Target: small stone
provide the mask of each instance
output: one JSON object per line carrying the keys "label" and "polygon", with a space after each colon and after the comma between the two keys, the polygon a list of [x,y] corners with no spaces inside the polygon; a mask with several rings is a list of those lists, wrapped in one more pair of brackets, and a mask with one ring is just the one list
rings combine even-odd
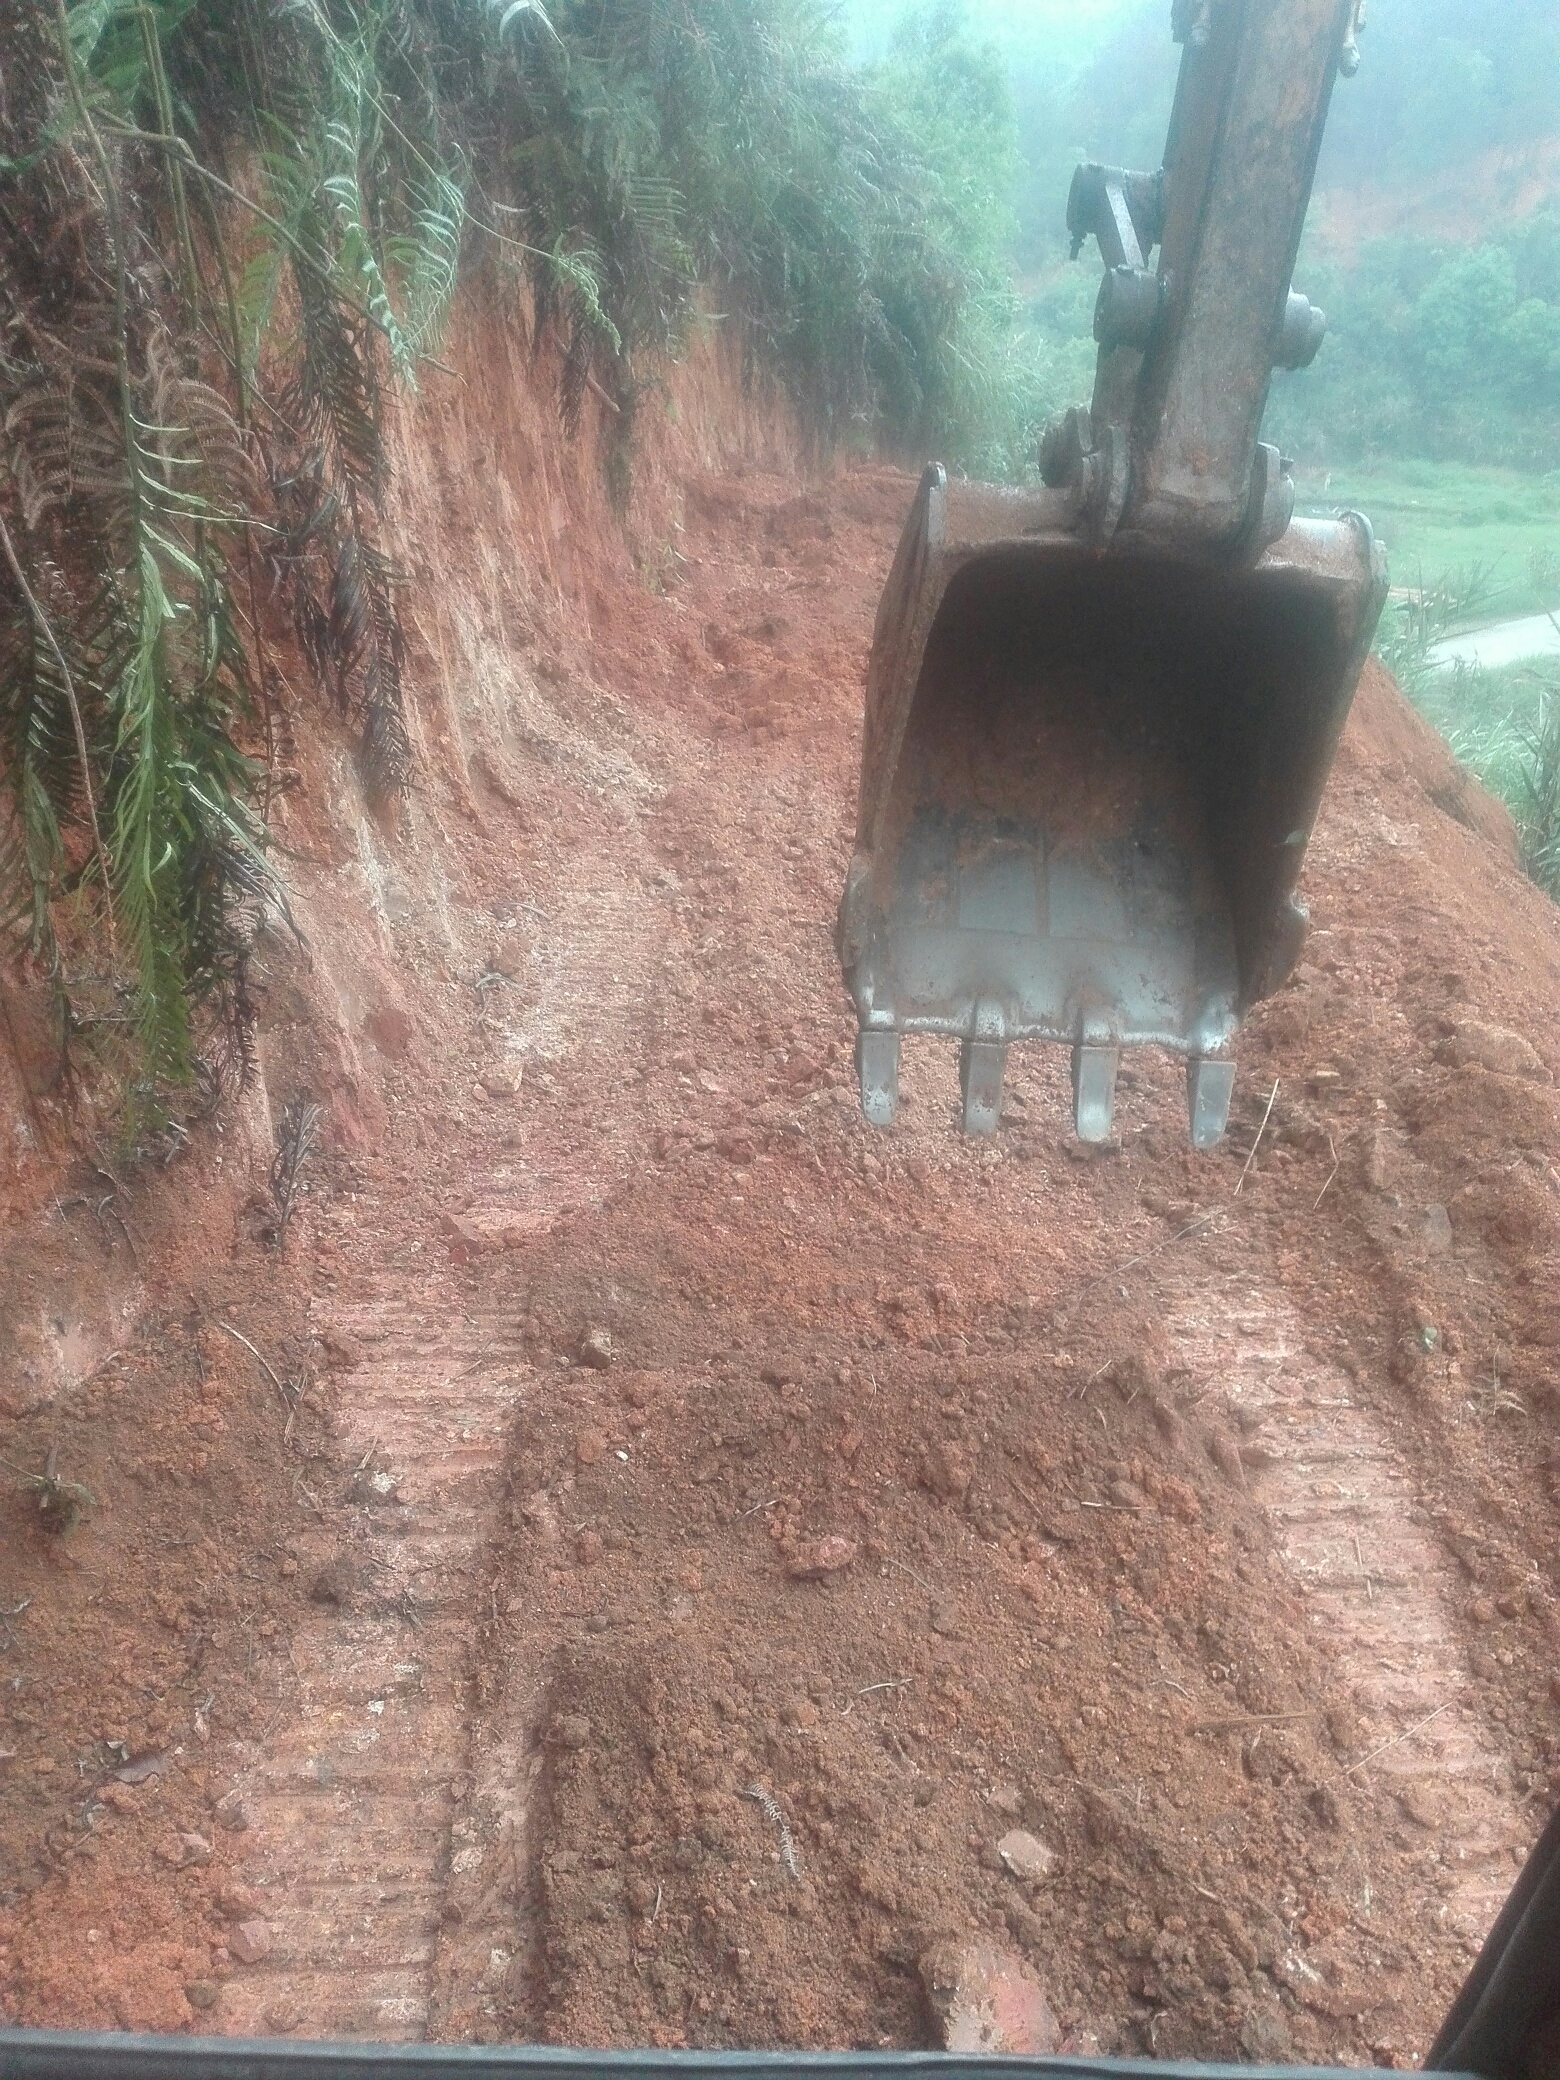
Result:
{"label": "small stone", "polygon": [[1024,1882],[1038,1882],[1048,1877],[1055,1867],[1055,1855],[1048,1845],[1038,1837],[1022,1829],[1012,1829],[997,1842],[997,1853],[1007,1869]]}
{"label": "small stone", "polygon": [[1219,1471],[1231,1485],[1242,1489],[1246,1488],[1246,1475],[1238,1447],[1232,1438],[1222,1430],[1215,1428],[1210,1431],[1205,1441],[1208,1454]]}
{"label": "small stone", "polygon": [[280,1573],[283,1578],[290,1579],[296,1576],[298,1572],[298,1564],[295,1558],[287,1555],[280,1563]]}
{"label": "small stone", "polygon": [[1487,1597],[1477,1596],[1470,1600],[1466,1609],[1466,1614],[1470,1622],[1480,1625],[1490,1624],[1496,1616],[1495,1606]]}
{"label": "small stone", "polygon": [[218,1983],[209,1979],[194,1979],[184,1985],[185,1996],[192,2008],[198,2011],[207,2011],[214,2007],[219,1999],[220,1989]]}
{"label": "small stone", "polygon": [[602,1557],[603,1543],[601,1536],[596,1530],[586,1529],[579,1532],[576,1539],[576,1560],[582,1566],[594,1565]]}
{"label": "small stone", "polygon": [[959,1623],[959,1615],[957,1605],[949,1601],[939,1601],[932,1606],[929,1615],[929,1623],[932,1631],[943,1637],[951,1637],[957,1634]]}
{"label": "small stone", "polygon": [[1425,1208],[1422,1227],[1422,1236],[1425,1249],[1430,1254],[1444,1254],[1452,1248],[1453,1235],[1449,1214],[1444,1204],[1434,1203]]}
{"label": "small stone", "polygon": [[611,1334],[604,1328],[597,1327],[590,1330],[581,1343],[578,1355],[581,1364],[592,1369],[604,1371],[612,1366],[614,1354]]}
{"label": "small stone", "polygon": [[591,1735],[591,1721],[583,1714],[562,1714],[554,1721],[553,1730],[554,1736],[560,1746],[571,1752],[581,1751],[588,1745]]}
{"label": "small stone", "polygon": [[178,1835],[182,1864],[186,1867],[203,1865],[209,1862],[213,1853],[211,1841],[199,1833],[189,1832]]}
{"label": "small stone", "polygon": [[240,1792],[235,1788],[223,1796],[216,1804],[215,1815],[217,1823],[230,1832],[244,1832],[251,1826],[251,1813]]}
{"label": "small stone", "polygon": [[860,1551],[858,1542],[842,1535],[835,1534],[824,1537],[800,1549],[787,1560],[786,1573],[792,1580],[818,1580],[843,1571],[852,1565]]}
{"label": "small stone", "polygon": [[973,1477],[973,1466],[968,1454],[951,1441],[937,1440],[922,1453],[919,1469],[920,1483],[944,1501],[961,1501],[967,1493]]}
{"label": "small stone", "polygon": [[1460,1023],[1452,1034],[1436,1049],[1436,1059],[1446,1065],[1460,1069],[1478,1066],[1490,1073],[1541,1081],[1549,1080],[1541,1058],[1528,1040],[1509,1029],[1469,1020]]}
{"label": "small stone", "polygon": [[920,1958],[920,1975],[945,2051],[989,2055],[1046,2056],[1057,2052],[1063,2036],[1038,1978],[1018,1956],[984,1939],[963,1945],[943,1944]]}
{"label": "small stone", "polygon": [[1140,1513],[1149,1507],[1148,1499],[1144,1492],[1128,1480],[1118,1479],[1110,1481],[1107,1492],[1109,1500],[1118,1508]]}
{"label": "small stone", "polygon": [[607,1442],[603,1432],[586,1426],[577,1432],[575,1440],[575,1455],[577,1463],[583,1466],[593,1465],[602,1458],[607,1448]]}
{"label": "small stone", "polygon": [[227,1946],[232,1956],[241,1964],[254,1965],[264,1960],[270,1953],[272,1946],[272,1935],[269,1925],[263,1920],[255,1919],[236,1924],[228,1931]]}
{"label": "small stone", "polygon": [[258,1902],[254,1892],[234,1880],[223,1885],[217,1895],[217,1909],[224,1919],[230,1921],[241,1921],[253,1918],[258,1910]]}
{"label": "small stone", "polygon": [[517,1069],[503,1069],[486,1072],[480,1079],[480,1088],[484,1095],[495,1100],[513,1099],[519,1093],[522,1083],[522,1072]]}
{"label": "small stone", "polygon": [[363,1363],[364,1355],[362,1347],[357,1339],[341,1328],[329,1326],[323,1330],[323,1340],[328,1367],[333,1370],[354,1370]]}
{"label": "small stone", "polygon": [[992,1787],[987,1796],[987,1801],[994,1812],[1004,1818],[1017,1819],[1023,1811],[1023,1795],[1017,1786],[1009,1783],[1002,1783]]}

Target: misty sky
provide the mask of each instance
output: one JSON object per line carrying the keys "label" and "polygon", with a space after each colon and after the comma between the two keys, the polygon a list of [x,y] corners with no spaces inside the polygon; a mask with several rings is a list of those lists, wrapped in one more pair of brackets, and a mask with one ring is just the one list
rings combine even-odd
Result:
{"label": "misty sky", "polygon": [[[964,15],[974,31],[1002,43],[1011,40],[1031,41],[1037,29],[1055,35],[1059,54],[1072,54],[1095,43],[1102,25],[1132,4],[1132,0],[965,0]],[[844,0],[842,15],[857,55],[868,56],[882,49],[905,10],[905,0]]]}

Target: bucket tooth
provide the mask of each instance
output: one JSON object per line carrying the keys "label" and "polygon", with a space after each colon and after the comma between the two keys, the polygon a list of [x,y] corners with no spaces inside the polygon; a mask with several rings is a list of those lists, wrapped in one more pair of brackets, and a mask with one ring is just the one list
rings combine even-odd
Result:
{"label": "bucket tooth", "polygon": [[897,1031],[868,1029],[858,1032],[855,1057],[862,1113],[870,1124],[884,1128],[892,1123],[897,1108],[900,1038]]}
{"label": "bucket tooth", "polygon": [[997,1131],[1000,1121],[1006,1044],[998,1041],[962,1041],[960,1049],[960,1083],[963,1102],[963,1130],[971,1135],[991,1135]]}
{"label": "bucket tooth", "polygon": [[1187,1092],[1192,1145],[1199,1150],[1211,1150],[1222,1139],[1226,1130],[1235,1077],[1235,1063],[1230,1060],[1192,1056],[1187,1063]]}
{"label": "bucket tooth", "polygon": [[1080,1141],[1097,1144],[1108,1142],[1112,1136],[1114,1096],[1119,1059],[1119,1048],[1085,1043],[1075,1045],[1072,1051],[1072,1078],[1075,1128]]}

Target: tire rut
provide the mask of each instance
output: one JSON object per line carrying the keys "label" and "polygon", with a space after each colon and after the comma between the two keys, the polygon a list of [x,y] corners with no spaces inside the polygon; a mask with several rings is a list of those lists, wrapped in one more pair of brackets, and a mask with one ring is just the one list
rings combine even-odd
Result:
{"label": "tire rut", "polygon": [[[1484,1735],[1455,1612],[1461,1578],[1423,1519],[1413,1464],[1362,1398],[1357,1382],[1307,1349],[1300,1323],[1281,1303],[1212,1281],[1173,1305],[1166,1322],[1174,1357],[1222,1395],[1233,1419],[1257,1439],[1250,1487],[1331,1661],[1337,1701],[1347,1701],[1370,1733],[1365,1753],[1344,1768],[1357,1779],[1370,1771],[1378,1791],[1423,1833],[1427,1858],[1440,1864],[1438,1917],[1471,1943],[1481,1941],[1511,1884],[1514,1850],[1527,1845],[1509,1765]],[[1362,1878],[1361,1911],[1369,1911],[1369,1878]]]}

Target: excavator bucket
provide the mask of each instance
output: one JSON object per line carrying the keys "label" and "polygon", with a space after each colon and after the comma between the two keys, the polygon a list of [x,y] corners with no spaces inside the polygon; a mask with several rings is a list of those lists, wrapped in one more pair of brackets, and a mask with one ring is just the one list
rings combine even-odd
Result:
{"label": "excavator bucket", "polygon": [[838,951],[860,1024],[856,1061],[865,1116],[886,1125],[896,1110],[901,1034],[923,1032],[958,1039],[965,1130],[996,1130],[1007,1046],[1031,1038],[1070,1046],[1076,1129],[1086,1141],[1109,1139],[1120,1048],[1149,1043],[1185,1056],[1192,1143],[1211,1148],[1224,1132],[1234,1080],[1231,1040],[1247,1008],[1286,979],[1305,935],[1296,881],[1338,739],[1386,592],[1385,563],[1362,516],[1295,522],[1289,465],[1257,438],[1273,367],[1305,365],[1319,346],[1326,320],[1289,283],[1334,73],[1355,65],[1360,0],[1176,0],[1173,28],[1186,49],[1161,173],[1081,167],[1068,206],[1075,247],[1096,236],[1107,264],[1094,326],[1100,347],[1094,399],[1049,427],[1040,449],[1045,490],[1015,491],[951,481],[936,464],[923,475],[878,612],[868,680],[856,843],[839,912]]}
{"label": "excavator bucket", "polygon": [[1086,1141],[1108,1139],[1120,1048],[1151,1043],[1186,1056],[1193,1143],[1210,1147],[1223,1132],[1233,1078],[1229,1044],[1244,1010],[1286,978],[1305,930],[1293,896],[1304,849],[1385,589],[1381,560],[1363,519],[1296,524],[1250,569],[1203,565],[1147,549],[1103,556],[1078,542],[1057,496],[950,483],[936,466],[924,474],[879,611],[871,661],[856,850],[840,910],[839,951],[860,1021],[858,1068],[866,1117],[883,1124],[894,1116],[901,1033],[936,1033],[959,1040],[965,1130],[990,1133],[998,1124],[1005,1050],[1016,1039],[1070,1045],[1077,1131]]}

